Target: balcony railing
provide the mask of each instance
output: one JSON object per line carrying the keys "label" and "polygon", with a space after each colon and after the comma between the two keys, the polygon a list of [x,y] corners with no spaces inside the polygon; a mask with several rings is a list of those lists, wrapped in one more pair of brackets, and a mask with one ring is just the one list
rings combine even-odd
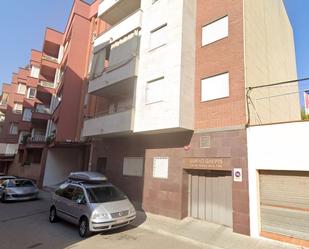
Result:
{"label": "balcony railing", "polygon": [[52,62],[58,63],[58,58],[56,58],[46,54],[43,54],[42,57],[43,59],[48,60]]}
{"label": "balcony railing", "polygon": [[49,114],[51,113],[50,108],[49,106],[41,105],[37,105],[35,111],[35,112],[45,114]]}
{"label": "balcony railing", "polygon": [[54,84],[55,85],[53,82],[43,81],[43,80],[39,82],[40,85],[44,87],[53,88],[54,88]]}
{"label": "balcony railing", "polygon": [[36,142],[34,143],[45,142],[46,140],[46,139],[45,135],[37,134],[35,134],[29,138],[30,142]]}

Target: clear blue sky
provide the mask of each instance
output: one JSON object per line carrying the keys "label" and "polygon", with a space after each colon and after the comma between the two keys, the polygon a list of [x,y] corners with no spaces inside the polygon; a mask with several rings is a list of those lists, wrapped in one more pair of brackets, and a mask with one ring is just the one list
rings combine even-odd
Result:
{"label": "clear blue sky", "polygon": [[[48,26],[56,29],[60,31],[64,30],[68,16],[72,6],[73,0],[1,0],[0,17],[0,30],[1,34],[0,59],[0,84],[3,82],[10,83],[11,79],[11,74],[20,66],[24,66],[29,62],[30,52],[31,48],[41,50],[45,28]],[[308,27],[309,21],[309,0],[285,0],[286,7],[294,30],[298,69],[298,78],[309,77],[309,31]]]}

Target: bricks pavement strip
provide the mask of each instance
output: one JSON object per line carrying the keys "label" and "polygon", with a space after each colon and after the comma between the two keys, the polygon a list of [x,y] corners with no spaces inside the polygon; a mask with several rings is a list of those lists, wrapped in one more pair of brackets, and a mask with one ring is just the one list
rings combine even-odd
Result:
{"label": "bricks pavement strip", "polygon": [[189,218],[182,220],[178,220],[148,213],[138,212],[136,221],[133,225],[139,228],[186,242],[190,243],[199,247],[210,247],[214,249],[288,249],[302,249],[305,247],[298,246],[262,238],[257,239],[242,235],[233,233],[231,229],[223,226]]}

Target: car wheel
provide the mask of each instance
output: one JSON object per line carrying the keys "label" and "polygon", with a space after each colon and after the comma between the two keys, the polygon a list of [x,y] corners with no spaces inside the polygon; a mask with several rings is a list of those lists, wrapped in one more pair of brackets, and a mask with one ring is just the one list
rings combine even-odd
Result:
{"label": "car wheel", "polygon": [[50,209],[49,219],[50,223],[54,223],[57,222],[58,219],[56,209],[57,208],[53,207]]}
{"label": "car wheel", "polygon": [[91,233],[89,229],[89,223],[87,218],[85,217],[81,218],[81,219],[79,223],[79,234],[82,238],[86,238],[86,237],[90,236]]}
{"label": "car wheel", "polygon": [[4,192],[2,195],[1,202],[4,203],[6,202],[6,196]]}

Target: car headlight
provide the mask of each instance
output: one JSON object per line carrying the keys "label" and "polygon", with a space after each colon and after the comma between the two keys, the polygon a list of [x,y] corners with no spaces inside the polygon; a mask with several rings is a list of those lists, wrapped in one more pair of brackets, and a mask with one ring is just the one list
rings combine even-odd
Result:
{"label": "car headlight", "polygon": [[133,205],[130,205],[129,211],[129,215],[130,214],[136,213],[136,211]]}
{"label": "car headlight", "polygon": [[99,222],[102,221],[109,220],[110,218],[108,214],[106,213],[102,213],[94,212],[92,216],[92,219]]}

